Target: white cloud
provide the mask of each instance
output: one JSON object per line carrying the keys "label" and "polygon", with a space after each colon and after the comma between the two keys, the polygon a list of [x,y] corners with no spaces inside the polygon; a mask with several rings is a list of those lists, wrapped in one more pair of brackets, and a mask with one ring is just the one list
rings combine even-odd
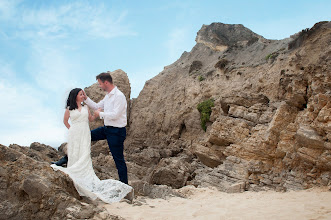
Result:
{"label": "white cloud", "polygon": [[2,108],[0,108],[0,123],[2,127],[0,135],[0,143],[6,145],[12,144],[14,143],[25,146],[29,146],[33,142],[38,142],[48,144],[54,147],[58,147],[61,143],[65,142],[66,129],[62,123],[62,115],[65,109],[52,109],[43,102],[43,95],[32,87],[23,83],[17,82],[11,82],[1,79],[0,82],[0,95],[2,102]]}
{"label": "white cloud", "polygon": [[22,4],[9,4],[7,0],[7,4],[0,5],[0,11],[5,11],[6,9],[10,9],[5,18],[11,23],[15,24],[16,32],[12,37],[29,39],[31,40],[40,39],[60,39],[68,37],[84,38],[88,37],[103,38],[109,38],[123,36],[130,36],[137,34],[133,31],[132,31],[129,25],[125,24],[125,19],[127,15],[127,11],[122,11],[120,12],[106,8],[101,4],[94,4],[87,2],[82,3],[78,1],[68,3],[57,6],[53,5],[46,7],[34,8],[30,8]]}
{"label": "white cloud", "polygon": [[62,46],[43,44],[34,44],[31,48],[31,54],[27,61],[27,69],[36,82],[40,87],[51,91],[52,93],[60,91],[64,88],[68,88],[77,87],[80,83],[81,66],[76,60],[69,56],[70,52],[66,48]]}
{"label": "white cloud", "polygon": [[69,62],[62,47],[58,49],[51,47],[37,46],[33,46],[32,55],[28,60],[29,65],[27,70],[31,71],[31,77],[35,82],[26,81],[15,72],[15,66],[3,60],[0,60],[0,95],[2,103],[2,108],[0,108],[0,122],[1,126],[0,139],[0,144],[7,145],[15,143],[24,146],[28,146],[33,142],[38,142],[50,145],[56,148],[62,143],[66,141],[67,130],[62,122],[66,98],[70,90],[79,85],[80,68],[70,60]]}
{"label": "white cloud", "polygon": [[17,6],[22,0],[1,0],[0,3],[0,18],[6,20],[12,18],[15,14],[15,9]]}
{"label": "white cloud", "polygon": [[11,79],[11,78],[15,77],[15,72],[13,70],[12,64],[5,62],[1,60],[0,61],[0,77],[3,78]]}

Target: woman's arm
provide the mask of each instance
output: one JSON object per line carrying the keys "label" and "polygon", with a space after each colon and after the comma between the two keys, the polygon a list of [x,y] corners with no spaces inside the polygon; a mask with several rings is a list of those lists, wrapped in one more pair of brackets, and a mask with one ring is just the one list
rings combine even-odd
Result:
{"label": "woman's arm", "polygon": [[94,121],[96,117],[96,115],[92,115],[90,112],[89,107],[88,110],[88,114],[89,114],[88,118],[90,122]]}
{"label": "woman's arm", "polygon": [[69,121],[70,114],[69,109],[65,109],[67,110],[65,111],[63,121],[65,125],[69,130],[70,126],[70,125],[68,121]]}

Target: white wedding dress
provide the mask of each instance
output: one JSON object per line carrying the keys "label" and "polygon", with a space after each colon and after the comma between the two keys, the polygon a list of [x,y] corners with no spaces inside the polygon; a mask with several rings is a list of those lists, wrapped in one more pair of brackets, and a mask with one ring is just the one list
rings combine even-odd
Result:
{"label": "white wedding dress", "polygon": [[90,154],[91,150],[91,137],[88,118],[88,110],[87,106],[83,106],[80,111],[77,109],[70,111],[71,126],[69,132],[67,148],[68,160],[67,168],[62,167],[52,164],[53,169],[62,171],[71,177],[78,192],[82,196],[87,196],[93,200],[98,198],[107,203],[118,202],[128,194],[132,189],[132,187],[119,181],[110,179],[104,180],[100,180],[95,173],[92,166],[92,162]]}

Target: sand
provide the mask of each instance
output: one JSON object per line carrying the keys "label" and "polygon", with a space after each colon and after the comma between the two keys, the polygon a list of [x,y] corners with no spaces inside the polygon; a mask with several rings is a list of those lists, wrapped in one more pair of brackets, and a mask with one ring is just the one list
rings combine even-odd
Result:
{"label": "sand", "polygon": [[174,197],[170,197],[166,199],[152,199],[144,197],[137,197],[131,205],[126,202],[122,202],[103,205],[110,214],[119,216],[128,220],[138,220],[142,219],[147,220],[168,220],[178,219],[183,220],[190,219],[206,219],[210,220],[233,219],[252,219],[256,220],[261,219],[265,220],[278,219],[331,219],[331,192],[326,188],[319,188],[301,191],[281,192],[268,191],[266,192],[249,192],[230,194],[218,191],[216,189],[204,188],[196,188],[188,186],[179,190],[187,198]]}

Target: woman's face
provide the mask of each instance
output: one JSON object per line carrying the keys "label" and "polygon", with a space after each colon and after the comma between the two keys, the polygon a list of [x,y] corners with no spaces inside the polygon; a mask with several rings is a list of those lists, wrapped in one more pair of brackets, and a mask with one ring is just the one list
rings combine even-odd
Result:
{"label": "woman's face", "polygon": [[80,90],[76,98],[76,102],[83,102],[84,101],[84,97],[82,89],[81,92]]}

